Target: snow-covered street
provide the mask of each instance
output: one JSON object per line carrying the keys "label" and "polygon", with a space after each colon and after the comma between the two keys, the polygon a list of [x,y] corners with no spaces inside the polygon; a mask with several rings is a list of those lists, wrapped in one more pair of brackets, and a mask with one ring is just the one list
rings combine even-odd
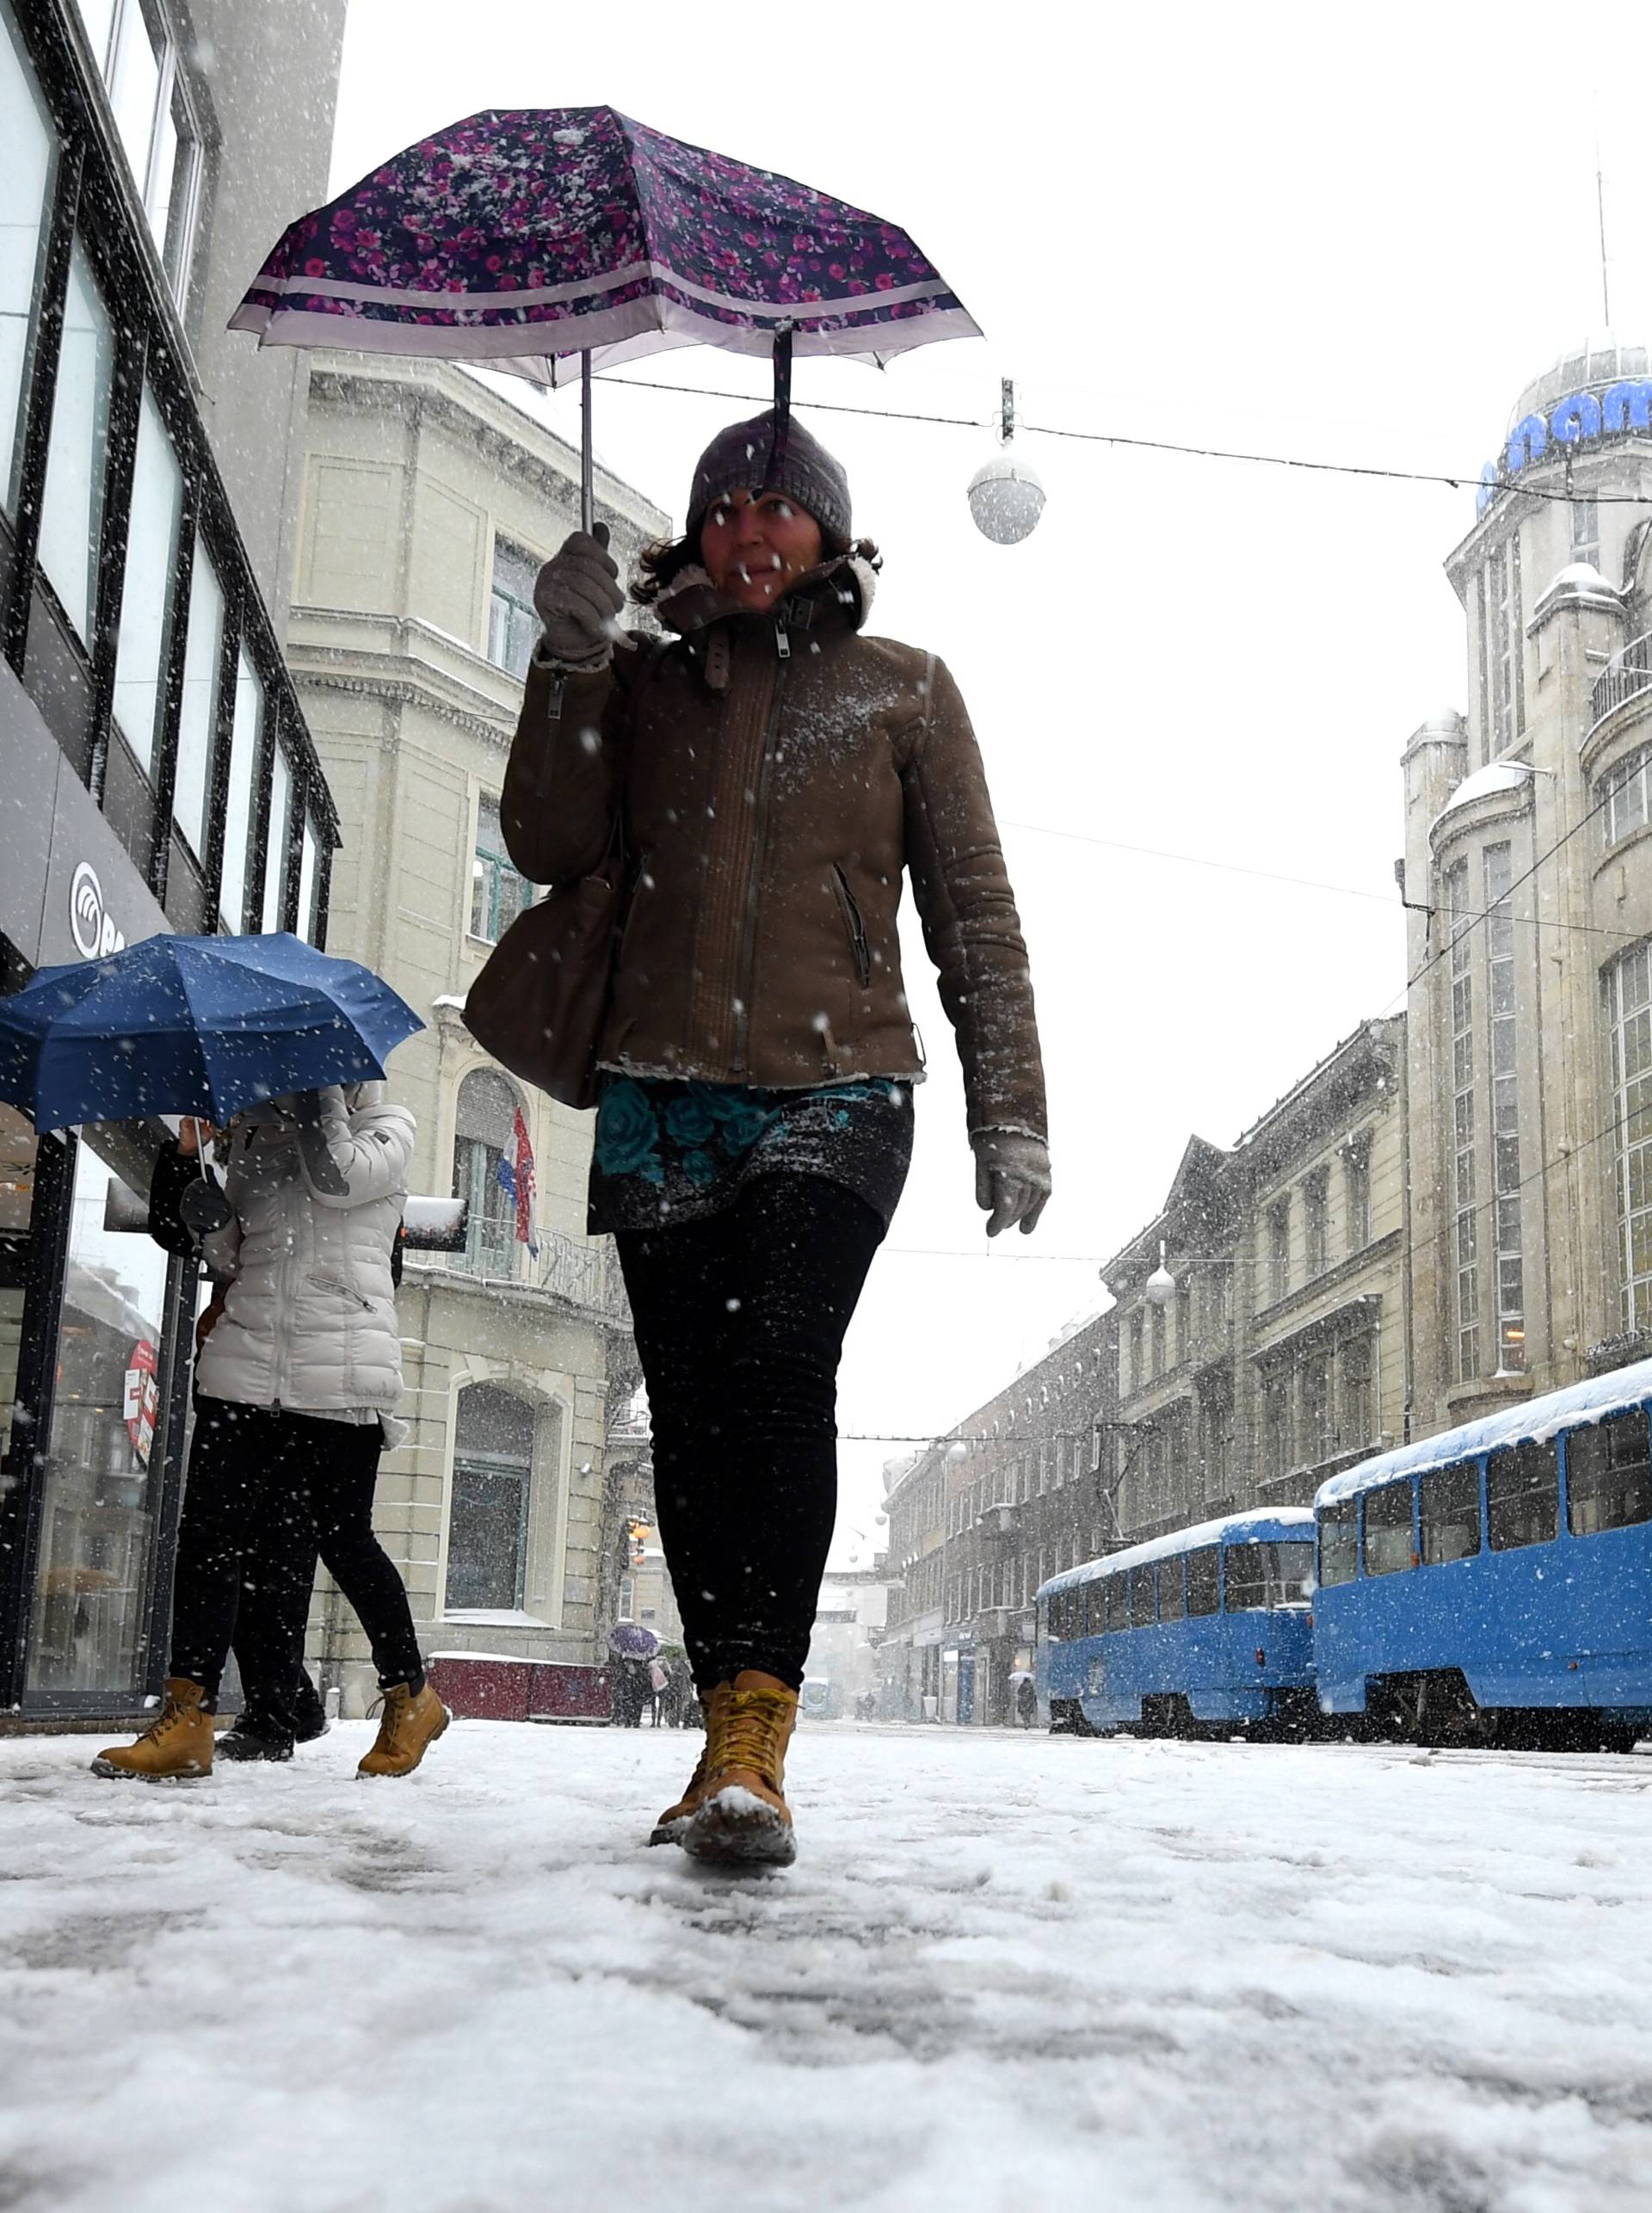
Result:
{"label": "snow-covered street", "polygon": [[342,1725],[286,1768],[226,1767],[194,1787],[108,1784],[85,1772],[94,1739],[0,1742],[0,2203],[14,2213],[472,2213],[606,2206],[1055,2213],[1057,2209],[1437,2209],[1437,2213],[1612,2213],[1652,2204],[1652,1760],[1158,1744],[806,1724],[791,1763],[803,1853],[788,1874],[715,1879],[641,1839],[694,1750],[687,1735],[459,1725],[409,1784],[357,1785],[365,1725]]}

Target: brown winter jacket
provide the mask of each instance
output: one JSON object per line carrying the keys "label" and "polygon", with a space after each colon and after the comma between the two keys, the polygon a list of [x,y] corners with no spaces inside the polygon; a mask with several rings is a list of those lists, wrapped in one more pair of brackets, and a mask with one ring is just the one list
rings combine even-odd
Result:
{"label": "brown winter jacket", "polygon": [[532,667],[503,787],[502,820],[510,859],[533,882],[565,882],[593,872],[606,855],[619,805],[632,885],[599,1061],[627,1072],[790,1088],[864,1076],[917,1076],[923,1064],[902,984],[897,915],[907,868],[963,1063],[970,1127],[1046,1134],[1045,1097],[1028,963],[975,739],[954,680],[934,655],[859,632],[872,578],[862,564],[842,559],[811,573],[767,615],[730,609],[699,571],[660,605],[662,620],[682,634],[665,646],[640,637],[600,675],[571,675]]}

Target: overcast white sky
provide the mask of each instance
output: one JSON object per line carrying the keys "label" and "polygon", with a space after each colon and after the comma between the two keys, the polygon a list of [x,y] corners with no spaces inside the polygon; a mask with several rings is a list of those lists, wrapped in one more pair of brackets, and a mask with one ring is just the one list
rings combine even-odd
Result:
{"label": "overcast white sky", "polygon": [[[941,9],[905,0],[869,9],[550,7],[507,0],[352,0],[336,146],[336,189],[425,132],[483,107],[612,104],[661,130],[786,173],[905,225],[973,312],[988,340],[923,348],[880,375],[860,364],[798,364],[797,403],[850,472],[858,521],[887,557],[874,628],[936,649],[959,679],[981,737],[1031,948],[1050,1084],[1056,1194],[1036,1237],[986,1243],[974,1208],[956,1063],[915,930],[907,967],[931,1062],[912,1180],[851,1335],[839,1402],[843,1431],[934,1434],[960,1419],[1100,1298],[1096,1264],[1156,1211],[1189,1132],[1228,1143],[1362,1018],[1396,1006],[1404,972],[1391,865],[1401,843],[1399,751],[1427,712],[1464,701],[1462,620],[1440,563],[1473,520],[1472,494],[1024,437],[1050,496],[1038,533],[1011,550],[977,536],[963,496],[988,434],[805,413],[811,400],[989,418],[1011,374],[1025,422],[1476,477],[1526,379],[1603,323],[1594,180],[1597,131],[1605,168],[1613,327],[1637,341],[1652,333],[1643,217],[1652,172],[1620,44],[1606,26],[1519,5],[1058,7]],[[601,386],[597,438],[602,458],[680,517],[693,458],[737,403]],[[620,373],[767,396],[759,367],[699,348]],[[846,1445],[839,1559],[872,1524],[888,1445]],[[1119,852],[1123,842],[1348,887],[1355,897]],[[568,393],[551,418],[576,438],[577,395]]]}

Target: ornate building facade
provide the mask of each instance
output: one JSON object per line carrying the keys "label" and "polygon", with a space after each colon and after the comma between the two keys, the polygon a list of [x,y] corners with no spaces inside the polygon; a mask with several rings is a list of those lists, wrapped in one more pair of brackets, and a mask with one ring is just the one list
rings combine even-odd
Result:
{"label": "ornate building facade", "polygon": [[1416,1349],[1414,1425],[1419,1434],[1644,1353],[1652,1338],[1652,387],[1648,350],[1606,341],[1563,357],[1518,399],[1503,453],[1485,471],[1475,525],[1446,564],[1466,614],[1468,712],[1425,723],[1404,755],[1412,1228],[1409,1248]]}

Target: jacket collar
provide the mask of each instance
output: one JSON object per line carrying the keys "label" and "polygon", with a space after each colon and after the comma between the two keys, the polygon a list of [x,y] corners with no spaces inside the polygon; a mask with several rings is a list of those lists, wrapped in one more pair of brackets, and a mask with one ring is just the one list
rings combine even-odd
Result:
{"label": "jacket collar", "polygon": [[721,594],[704,569],[695,564],[682,570],[658,602],[657,613],[663,626],[688,638],[721,621],[765,624],[778,621],[789,630],[823,629],[836,623],[857,632],[868,617],[875,590],[875,574],[868,564],[855,554],[835,556],[804,574],[777,603],[772,613],[750,610]]}

